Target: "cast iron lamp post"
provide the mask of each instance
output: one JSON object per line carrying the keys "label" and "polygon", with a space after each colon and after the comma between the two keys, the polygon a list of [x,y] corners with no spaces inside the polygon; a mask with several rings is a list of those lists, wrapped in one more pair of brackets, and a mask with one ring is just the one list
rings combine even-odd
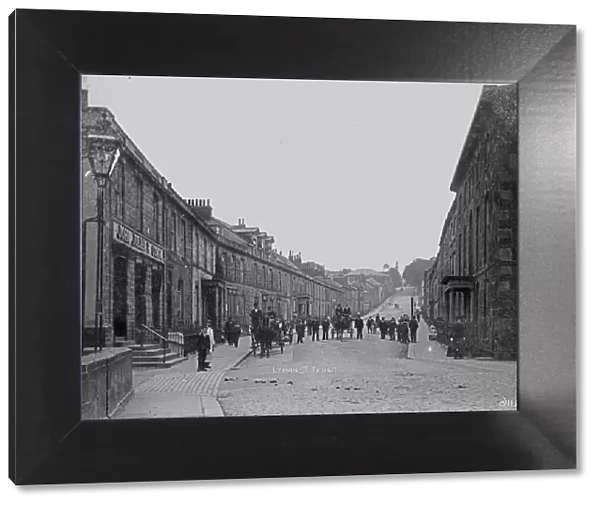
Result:
{"label": "cast iron lamp post", "polygon": [[[102,340],[104,323],[103,318],[103,278],[104,256],[104,191],[109,182],[112,173],[120,156],[120,141],[114,136],[89,134],[84,137],[84,156],[88,159],[91,174],[96,183],[96,202],[97,216],[86,221],[84,225],[84,238],[87,223],[94,220],[97,224],[96,286],[95,299],[94,342],[94,351],[102,350],[103,344]],[[84,241],[84,252],[86,246]]]}

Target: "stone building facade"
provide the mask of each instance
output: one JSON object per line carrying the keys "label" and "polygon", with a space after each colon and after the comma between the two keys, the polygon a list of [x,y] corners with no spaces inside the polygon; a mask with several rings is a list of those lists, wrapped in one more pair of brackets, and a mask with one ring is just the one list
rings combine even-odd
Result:
{"label": "stone building facade", "polygon": [[[82,314],[84,336],[91,337],[99,313],[102,317],[106,344],[110,345],[117,341],[135,342],[150,329],[162,336],[174,331],[188,332],[198,328],[203,321],[206,309],[202,297],[202,283],[214,277],[215,265],[216,237],[210,228],[195,216],[186,203],[170,184],[150,163],[119,125],[110,110],[102,107],[89,107],[84,90],[82,116],[82,134],[84,138],[82,173],[83,263],[82,267],[83,295]],[[96,307],[96,276],[97,248],[100,237],[94,218],[97,212],[97,186],[90,174],[90,163],[85,150],[85,138],[101,136],[118,140],[119,150],[102,200],[104,204],[104,224],[101,229],[102,249],[102,297],[100,307]]]}
{"label": "stone building facade", "polygon": [[222,329],[226,320],[230,318],[239,323],[247,331],[250,324],[249,315],[255,303],[265,312],[270,307],[282,318],[289,320],[295,317],[317,317],[321,318],[333,314],[332,301],[340,291],[317,271],[311,270],[312,262],[303,265],[301,257],[291,254],[287,257],[272,247],[276,239],[257,227],[246,226],[245,220],[240,219],[237,225],[231,225],[213,216],[213,210],[208,200],[195,200],[189,199],[188,204],[194,213],[211,227],[217,239],[216,275],[208,287],[208,314],[218,331]]}
{"label": "stone building facade", "polygon": [[515,85],[502,86],[484,86],[477,108],[450,186],[455,196],[442,230],[437,257],[431,269],[426,272],[424,278],[425,291],[423,304],[428,318],[452,324],[461,316],[466,323],[471,348],[474,354],[516,357],[518,324],[517,303],[518,205],[517,94]]}

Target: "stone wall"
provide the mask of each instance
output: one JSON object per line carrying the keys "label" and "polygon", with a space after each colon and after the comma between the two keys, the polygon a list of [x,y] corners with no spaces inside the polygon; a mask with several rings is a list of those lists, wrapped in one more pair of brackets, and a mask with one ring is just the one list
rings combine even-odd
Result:
{"label": "stone wall", "polygon": [[127,348],[110,348],[98,353],[86,355],[82,359],[82,384],[81,411],[83,420],[110,418],[126,403],[133,390],[132,365],[132,351]]}

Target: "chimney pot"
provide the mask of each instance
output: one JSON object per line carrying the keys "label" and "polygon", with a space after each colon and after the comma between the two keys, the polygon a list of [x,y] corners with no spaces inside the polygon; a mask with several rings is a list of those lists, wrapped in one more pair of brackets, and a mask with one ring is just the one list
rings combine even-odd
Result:
{"label": "chimney pot", "polygon": [[208,199],[207,202],[207,206],[210,206],[210,199]]}

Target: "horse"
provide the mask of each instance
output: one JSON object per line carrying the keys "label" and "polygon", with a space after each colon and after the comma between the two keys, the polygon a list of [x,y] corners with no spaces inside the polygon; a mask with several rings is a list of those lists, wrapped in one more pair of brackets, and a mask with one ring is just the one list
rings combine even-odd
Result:
{"label": "horse", "polygon": [[351,319],[348,315],[337,314],[334,323],[334,329],[336,333],[336,339],[343,340],[344,331],[347,330],[350,332],[350,337],[352,337],[352,331],[353,331],[351,323]]}
{"label": "horse", "polygon": [[256,345],[254,350],[254,356],[256,356],[256,349],[260,347],[260,358],[266,357],[270,357],[270,353],[272,348],[272,343],[276,336],[276,331],[270,327],[262,326],[256,330],[255,338],[256,336]]}
{"label": "horse", "polygon": [[284,344],[282,332],[280,325],[275,319],[265,319],[255,332],[256,344],[254,348],[254,356],[256,356],[256,348],[260,346],[260,358],[267,357],[269,359],[272,348],[273,341],[277,341],[282,353],[283,353]]}

